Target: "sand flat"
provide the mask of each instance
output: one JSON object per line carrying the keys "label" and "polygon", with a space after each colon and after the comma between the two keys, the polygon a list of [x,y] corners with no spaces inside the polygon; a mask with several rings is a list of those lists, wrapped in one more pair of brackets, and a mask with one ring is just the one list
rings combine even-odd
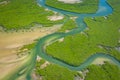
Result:
{"label": "sand flat", "polygon": [[[17,52],[22,46],[33,43],[34,41],[35,40],[40,38],[44,36],[55,32],[60,29],[62,25],[55,25],[51,27],[49,27],[35,28],[34,30],[30,31],[22,32],[24,31],[12,32],[7,32],[9,33],[4,32],[0,32],[0,72],[2,75],[0,76],[0,80],[1,79],[7,75],[8,75],[8,73],[13,71],[21,62],[19,60],[17,63],[5,64],[7,63],[16,61],[21,59],[25,57],[23,56],[22,58],[18,59]],[[5,70],[4,71],[4,72],[1,71]]]}
{"label": "sand flat", "polygon": [[57,0],[65,3],[73,4],[76,3],[81,3],[83,1],[81,0]]}
{"label": "sand flat", "polygon": [[21,32],[23,31],[8,33],[4,32],[0,32],[0,58],[4,56],[6,56],[6,54],[13,54],[17,52],[15,51],[24,45],[29,44],[33,42],[35,41],[33,40],[39,39],[39,38],[44,36],[48,34],[54,33],[55,32],[62,27],[60,26],[62,25],[54,25],[56,26],[45,28],[45,27],[37,29],[39,28],[37,28],[30,32]]}

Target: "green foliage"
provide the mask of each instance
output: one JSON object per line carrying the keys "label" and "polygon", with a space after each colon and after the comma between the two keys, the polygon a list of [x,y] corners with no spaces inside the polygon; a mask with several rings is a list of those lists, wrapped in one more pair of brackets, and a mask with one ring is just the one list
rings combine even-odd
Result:
{"label": "green foliage", "polygon": [[115,65],[107,63],[101,66],[99,66],[93,65],[89,66],[88,71],[89,69],[89,73],[87,73],[87,75],[85,79],[86,80],[97,80],[95,79],[100,80],[116,80],[120,79],[120,75],[119,77],[120,73],[120,68]]}
{"label": "green foliage", "polygon": [[62,42],[56,42],[48,46],[46,50],[48,54],[66,62],[69,64],[76,65],[78,65],[86,60],[87,58],[96,53],[104,53],[109,54],[115,57],[119,60],[120,60],[120,52],[114,48],[117,46],[120,46],[119,42],[120,34],[119,30],[120,28],[119,24],[120,20],[119,16],[120,17],[119,13],[120,9],[115,7],[120,7],[120,5],[116,5],[112,3],[115,3],[111,1],[112,6],[115,11],[112,15],[109,15],[107,19],[106,19],[102,17],[96,17],[95,19],[87,18],[86,17],[85,21],[88,26],[89,30],[85,30],[84,33],[74,35],[65,37],[64,41]]}
{"label": "green foliage", "polygon": [[[37,67],[36,70],[37,74],[41,76],[42,76],[43,80],[74,80],[75,75],[78,75],[78,73],[74,71],[70,71],[69,69],[62,67],[59,66],[54,64],[51,64],[49,65],[43,69],[40,69],[40,67]],[[38,64],[38,63],[37,62],[37,64]]]}
{"label": "green foliage", "polygon": [[42,58],[39,62],[38,60],[35,66],[38,70],[39,69],[41,65],[45,63],[45,60],[43,59]]}
{"label": "green foliage", "polygon": [[0,0],[0,2],[1,2],[5,0]]}
{"label": "green foliage", "polygon": [[46,4],[53,7],[60,9],[69,11],[73,12],[82,13],[92,13],[96,12],[97,8],[98,8],[98,4],[99,2],[98,1],[100,0],[83,0],[83,2],[81,3],[68,4],[68,3],[61,2],[57,0],[46,0]]}
{"label": "green foliage", "polygon": [[45,26],[50,26],[57,23],[61,22],[63,20],[55,21],[51,21],[47,19],[47,16],[53,15],[53,12],[51,11],[45,11],[45,9],[37,5],[37,1],[35,0],[10,0],[8,4],[4,5],[0,5],[0,25],[8,29],[15,29],[28,28],[34,25],[35,24],[41,24]]}
{"label": "green foliage", "polygon": [[50,55],[58,58],[70,64],[74,65],[78,65],[82,62],[86,60],[90,55],[96,53],[97,51],[101,51],[101,49],[95,47],[97,46],[94,44],[89,43],[89,39],[83,34],[75,34],[77,35],[69,36],[65,37],[64,41],[62,42],[56,42],[49,46],[48,46],[46,50],[49,55],[50,53]]}
{"label": "green foliage", "polygon": [[58,31],[61,32],[65,32],[67,30],[71,30],[75,28],[76,26],[76,24],[74,20],[70,19],[65,23],[64,24],[60,30]]}
{"label": "green foliage", "polygon": [[25,45],[20,49],[21,51],[25,49],[31,50],[32,49],[35,47],[36,43],[34,41],[34,43],[26,45]]}

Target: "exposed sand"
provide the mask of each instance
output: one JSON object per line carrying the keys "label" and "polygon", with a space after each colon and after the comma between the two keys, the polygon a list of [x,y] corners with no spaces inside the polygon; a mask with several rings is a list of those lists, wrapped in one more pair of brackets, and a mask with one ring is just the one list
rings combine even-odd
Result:
{"label": "exposed sand", "polygon": [[65,3],[73,4],[76,3],[80,3],[84,1],[80,0],[57,0]]}
{"label": "exposed sand", "polygon": [[48,16],[48,20],[53,21],[61,20],[65,17],[64,16],[58,15],[54,15],[52,16]]}
{"label": "exposed sand", "polygon": [[36,74],[35,71],[33,71],[31,77],[32,75],[32,80],[43,80],[42,77],[42,76]]}
{"label": "exposed sand", "polygon": [[49,65],[50,63],[47,61],[39,67],[42,69],[43,69]]}
{"label": "exposed sand", "polygon": [[0,5],[6,5],[11,1],[2,1],[1,3],[0,1]]}
{"label": "exposed sand", "polygon": [[29,31],[25,32],[20,31],[16,32],[7,32],[9,33],[4,32],[0,32],[0,74],[1,72],[0,80],[3,78],[1,77],[3,77],[13,70],[18,66],[21,64],[19,62],[11,64],[7,64],[7,65],[3,63],[13,62],[17,60],[23,59],[28,55],[26,55],[19,59],[17,55],[16,55],[18,50],[24,45],[29,44],[34,42],[34,40],[38,39],[48,34],[54,33],[55,32],[59,29],[60,29],[62,25],[54,25],[53,27],[49,27],[45,28],[46,27],[32,29],[34,30],[30,32]]}
{"label": "exposed sand", "polygon": [[74,22],[78,17],[74,16],[76,17],[70,17],[70,20],[71,18]]}
{"label": "exposed sand", "polygon": [[85,80],[85,78],[87,74],[89,71],[87,68],[86,70],[82,71],[78,71],[78,73],[82,74],[82,77],[79,76],[76,80]]}
{"label": "exposed sand", "polygon": [[38,56],[37,57],[37,61],[40,61],[42,58]]}
{"label": "exposed sand", "polygon": [[91,63],[94,64],[100,65],[104,64],[105,61],[111,61],[109,59],[103,58],[97,58],[96,60]]}
{"label": "exposed sand", "polygon": [[64,38],[62,38],[58,40],[60,41],[58,42],[63,42],[64,40]]}
{"label": "exposed sand", "polygon": [[34,40],[44,36],[48,34],[53,33],[59,29],[60,29],[61,25],[54,25],[56,26],[45,28],[46,27],[41,28],[37,28],[30,32],[22,32],[22,31],[10,33],[2,32],[0,32],[0,60],[2,56],[3,57],[12,53],[16,53],[16,50],[23,46],[24,45],[29,44],[33,42],[34,42]]}

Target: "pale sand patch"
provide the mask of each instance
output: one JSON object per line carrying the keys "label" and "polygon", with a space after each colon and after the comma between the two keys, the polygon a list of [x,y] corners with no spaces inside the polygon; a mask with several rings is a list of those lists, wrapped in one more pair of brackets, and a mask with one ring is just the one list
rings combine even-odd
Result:
{"label": "pale sand patch", "polygon": [[50,10],[46,8],[45,11],[52,11]]}
{"label": "pale sand patch", "polygon": [[1,3],[0,1],[0,5],[6,5],[11,1],[2,1]]}
{"label": "pale sand patch", "polygon": [[35,69],[34,69],[31,76],[32,76],[32,80],[43,80],[42,77],[42,76],[36,74]]}
{"label": "pale sand patch", "polygon": [[36,72],[32,72],[32,76],[31,74],[32,78],[32,80],[41,80],[43,79],[39,79],[37,75],[34,73]]}
{"label": "pale sand patch", "polygon": [[71,4],[78,3],[82,3],[84,1],[82,0],[58,0],[58,1]]}
{"label": "pale sand patch", "polygon": [[86,70],[82,71],[78,71],[78,73],[82,74],[82,77],[78,77],[80,78],[77,80],[85,80],[85,78],[87,74],[89,71],[87,68]]}
{"label": "pale sand patch", "polygon": [[50,63],[47,61],[39,67],[42,69],[43,69],[49,65]]}
{"label": "pale sand patch", "polygon": [[42,58],[38,56],[37,57],[37,61],[40,61]]}
{"label": "pale sand patch", "polygon": [[65,17],[61,15],[54,15],[52,16],[48,16],[48,20],[53,21],[61,20]]}
{"label": "pale sand patch", "polygon": [[70,32],[70,30],[65,30],[65,34],[66,33]]}
{"label": "pale sand patch", "polygon": [[94,64],[100,65],[99,64],[101,65],[104,64],[105,61],[111,61],[109,59],[105,58],[98,58],[96,59],[91,63]]}
{"label": "pale sand patch", "polygon": [[64,38],[62,38],[57,41],[62,42],[64,41]]}
{"label": "pale sand patch", "polygon": [[74,16],[76,17],[70,17],[70,19],[74,20],[74,21],[79,17]]}

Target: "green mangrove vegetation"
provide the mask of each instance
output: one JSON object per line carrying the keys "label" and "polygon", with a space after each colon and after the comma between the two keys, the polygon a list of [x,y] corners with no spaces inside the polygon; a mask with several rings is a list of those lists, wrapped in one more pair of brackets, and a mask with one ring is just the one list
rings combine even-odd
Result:
{"label": "green mangrove vegetation", "polygon": [[84,0],[82,1],[84,2],[71,4],[67,3],[61,2],[57,0],[46,0],[46,5],[60,9],[73,12],[82,13],[92,13],[97,12],[95,11],[99,8],[98,7],[99,0]]}
{"label": "green mangrove vegetation", "polygon": [[[120,78],[119,73],[120,75],[120,68],[117,66],[111,63],[105,62],[105,64],[101,65],[95,65],[93,64],[89,66],[85,69],[80,72],[74,71],[72,71],[66,68],[62,67],[59,66],[54,64],[50,64],[46,67],[42,69],[39,67],[46,62],[42,59],[41,61],[37,61],[35,69],[36,69],[35,72],[35,73],[41,77],[42,77],[43,80],[52,80],[50,79],[55,80],[74,80],[76,76],[77,77],[79,78],[77,79],[92,80],[96,80],[96,76],[97,78],[97,80],[118,80]],[[84,73],[84,70],[85,72],[87,68],[88,72]],[[86,73],[86,77],[85,75]]]}
{"label": "green mangrove vegetation", "polygon": [[120,78],[119,74],[120,76],[120,68],[118,66],[111,64],[107,62],[105,64],[97,66],[98,65],[92,65],[88,67],[89,72],[87,74],[85,78],[85,80],[97,80],[95,79],[100,80],[118,80]]}
{"label": "green mangrove vegetation", "polygon": [[71,30],[77,27],[77,26],[74,20],[70,19],[68,21],[64,23],[60,30],[57,32],[64,32],[68,30]]}
{"label": "green mangrove vegetation", "polygon": [[1,4],[0,7],[0,26],[1,26],[7,29],[16,29],[27,28],[32,27],[36,24],[40,24],[46,26],[46,27],[48,26],[52,26],[54,24],[63,22],[63,20],[53,21],[48,20],[47,16],[54,15],[54,13],[53,12],[48,10],[48,11],[38,5],[37,4],[37,0],[7,0],[6,4]]}
{"label": "green mangrove vegetation", "polygon": [[[54,43],[47,46],[46,50],[47,54],[59,59],[71,65],[77,66],[81,64],[80,63],[84,62],[87,58],[94,54],[98,53],[102,53],[109,54],[120,60],[120,51],[115,48],[120,46],[119,40],[120,36],[119,28],[120,29],[119,23],[120,19],[118,19],[119,15],[118,11],[119,12],[120,11],[118,7],[120,7],[120,5],[118,4],[116,6],[115,1],[111,1],[109,0],[109,2],[112,6],[114,10],[113,14],[108,16],[102,17],[89,18],[85,18],[85,21],[88,27],[87,29],[80,33],[65,37],[63,41],[58,41]],[[45,60],[41,60],[36,62],[35,70],[36,74],[40,76],[44,80],[74,80],[76,75],[81,77],[81,74],[75,71],[72,71],[68,69],[58,65],[51,63],[42,69],[39,67],[45,63]],[[85,80],[96,80],[96,76],[97,78],[97,80],[117,80],[120,78],[119,76],[120,72],[120,68],[115,65],[111,64],[112,63],[105,62],[105,64],[101,65],[91,65],[87,68],[88,70],[89,71],[85,77]],[[63,25],[63,26],[61,30],[58,31],[63,32],[67,30],[75,28],[75,24],[74,21],[70,20]],[[118,0],[116,0],[116,4],[117,3],[120,3]],[[117,18],[117,22],[116,20]],[[69,26],[71,27],[68,27]]]}
{"label": "green mangrove vegetation", "polygon": [[50,55],[66,62],[69,64],[77,66],[81,63],[83,62],[89,57],[94,54],[98,53],[102,53],[109,54],[115,57],[119,60],[120,60],[120,52],[114,47],[120,46],[119,40],[120,36],[120,32],[119,31],[120,27],[119,25],[120,19],[118,17],[120,16],[118,12],[120,11],[120,9],[115,7],[120,7],[120,6],[120,1],[116,0],[116,2],[117,3],[119,3],[119,4],[116,4],[115,5],[115,1],[109,1],[109,2],[112,6],[114,10],[113,14],[106,17],[95,17],[94,19],[90,18],[86,18],[85,21],[88,27],[84,32],[70,36],[65,37],[63,42],[60,42],[58,41],[48,46],[47,47],[46,52],[47,50],[48,55]]}
{"label": "green mangrove vegetation", "polygon": [[[120,48],[120,19],[120,13],[119,15],[120,9],[119,10],[120,4],[120,0],[108,0],[110,4],[113,8],[114,10],[113,14],[107,16],[90,18],[88,17],[84,19],[84,20],[87,25],[87,26],[86,30],[85,30],[80,33],[79,33],[62,38],[64,40],[54,42],[46,47],[46,53],[52,57],[57,58],[57,59],[62,61],[73,66],[77,66],[84,62],[87,59],[92,55],[98,53],[110,54],[111,55],[117,59],[120,60],[120,50],[116,48]],[[51,16],[54,15],[54,12],[45,9],[37,5],[37,4],[36,0],[6,0],[9,1],[5,4],[0,5],[0,26],[1,26],[9,30],[10,29],[15,29],[28,28],[33,26],[36,24],[40,24],[46,27],[56,24],[60,23],[64,23],[63,24],[62,28],[57,32],[65,32],[72,29],[77,28],[77,26],[74,20],[72,19],[66,20],[65,18],[61,20],[55,21],[50,21],[47,16]],[[83,74],[78,71],[74,71],[62,66],[60,66],[56,64],[50,63],[46,66],[43,68],[41,68],[41,64],[42,66],[47,61],[43,59],[36,61],[35,70],[36,75],[40,76],[43,80],[77,80],[76,77],[80,78],[84,78]],[[120,78],[119,73],[120,75],[120,68],[115,65],[111,63],[105,62],[105,64],[101,65],[91,65],[87,67],[87,68],[81,71],[81,72],[82,72],[87,69],[89,71],[86,75],[84,80],[96,80],[97,77],[97,80],[117,80]],[[73,12],[82,13],[95,13],[98,7],[98,1],[100,0],[85,0],[81,3],[69,4],[61,2],[59,2],[56,0],[46,0],[46,4],[50,6],[55,8]],[[34,50],[35,48],[36,42],[35,42],[28,45],[24,45],[20,50],[23,51],[21,50],[27,49],[29,54],[32,53],[28,58],[29,59],[25,60],[29,62],[25,65],[25,68],[28,67],[28,71],[27,72],[29,75],[31,71],[35,62],[37,55],[36,55]],[[21,70],[19,70],[14,74],[18,76],[22,74],[15,74]],[[33,49],[33,50],[34,51],[30,52],[29,51]],[[3,1],[5,0],[0,0],[0,2]],[[21,69],[24,68],[24,67],[21,67]],[[23,70],[23,74],[25,73]],[[14,78],[13,74],[12,77]],[[30,80],[30,78],[27,79]]]}
{"label": "green mangrove vegetation", "polygon": [[44,60],[41,61],[41,59],[39,63],[39,60],[36,64],[36,69],[35,67],[36,71],[35,69],[36,74],[40,76],[41,78],[42,76],[42,80],[74,80],[75,75],[76,76],[80,76],[81,74],[75,71],[72,71],[66,68],[59,66],[55,64],[50,64],[46,67],[42,69],[41,70],[40,65],[44,64]]}
{"label": "green mangrove vegetation", "polygon": [[27,45],[25,45],[20,49],[21,51],[25,49],[30,50],[34,48],[36,44],[36,42],[32,43]]}

